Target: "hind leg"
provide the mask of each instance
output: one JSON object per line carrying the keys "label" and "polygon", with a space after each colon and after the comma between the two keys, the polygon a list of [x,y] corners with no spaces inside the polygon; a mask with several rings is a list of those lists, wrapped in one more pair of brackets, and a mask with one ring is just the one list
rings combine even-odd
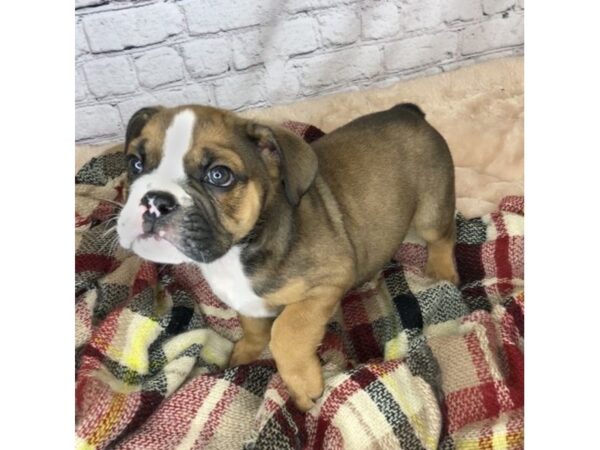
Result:
{"label": "hind leg", "polygon": [[455,265],[454,254],[455,238],[454,203],[441,205],[436,202],[423,202],[419,206],[415,215],[415,227],[418,234],[426,241],[428,254],[427,263],[425,268],[425,272],[428,277],[440,280],[447,280],[458,286],[459,278]]}
{"label": "hind leg", "polygon": [[428,277],[440,280],[447,280],[458,286],[459,279],[454,260],[454,247],[455,241],[454,236],[454,232],[444,235],[440,235],[431,230],[426,230],[423,236],[427,243],[428,257],[425,272]]}

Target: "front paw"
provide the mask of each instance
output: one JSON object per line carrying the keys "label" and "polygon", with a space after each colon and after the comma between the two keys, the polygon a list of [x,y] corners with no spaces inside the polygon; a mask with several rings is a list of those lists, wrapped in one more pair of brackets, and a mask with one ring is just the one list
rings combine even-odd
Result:
{"label": "front paw", "polygon": [[301,411],[306,412],[314,406],[315,401],[323,394],[324,384],[321,366],[316,356],[306,361],[302,365],[298,365],[293,368],[288,368],[283,370],[279,370],[283,380],[287,387],[291,397],[296,405]]}
{"label": "front paw", "polygon": [[250,342],[243,338],[235,343],[229,362],[229,367],[233,367],[250,363],[256,360],[261,354],[264,347],[255,343]]}

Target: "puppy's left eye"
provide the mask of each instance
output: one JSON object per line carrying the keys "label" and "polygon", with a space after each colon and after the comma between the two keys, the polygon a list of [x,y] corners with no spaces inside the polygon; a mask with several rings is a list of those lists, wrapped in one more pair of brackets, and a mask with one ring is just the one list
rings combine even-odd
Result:
{"label": "puppy's left eye", "polygon": [[213,185],[220,187],[227,187],[233,184],[235,178],[233,174],[230,169],[224,166],[215,166],[208,170],[205,176],[205,181]]}

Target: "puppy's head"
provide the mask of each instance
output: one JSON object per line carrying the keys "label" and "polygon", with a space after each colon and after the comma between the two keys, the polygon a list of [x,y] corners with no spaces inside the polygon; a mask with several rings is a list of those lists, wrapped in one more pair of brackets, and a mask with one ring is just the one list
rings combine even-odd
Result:
{"label": "puppy's head", "polygon": [[143,258],[156,262],[167,263],[197,262],[208,263],[224,255],[231,247],[244,239],[254,228],[262,213],[280,199],[296,207],[316,176],[317,158],[310,146],[297,136],[279,127],[264,125],[243,119],[230,112],[205,106],[185,106],[174,108],[153,107],[141,109],[133,115],[127,127],[125,149],[128,165],[128,198],[118,218],[117,229],[121,246],[130,249]]}

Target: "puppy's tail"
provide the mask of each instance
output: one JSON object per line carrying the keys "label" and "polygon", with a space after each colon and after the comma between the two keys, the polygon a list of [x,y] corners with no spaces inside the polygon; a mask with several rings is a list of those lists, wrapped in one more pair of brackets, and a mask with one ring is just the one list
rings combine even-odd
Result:
{"label": "puppy's tail", "polygon": [[416,114],[422,118],[424,118],[426,114],[422,111],[420,107],[415,104],[411,103],[402,103],[393,107],[392,110],[397,109],[409,110],[410,111]]}

